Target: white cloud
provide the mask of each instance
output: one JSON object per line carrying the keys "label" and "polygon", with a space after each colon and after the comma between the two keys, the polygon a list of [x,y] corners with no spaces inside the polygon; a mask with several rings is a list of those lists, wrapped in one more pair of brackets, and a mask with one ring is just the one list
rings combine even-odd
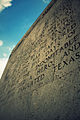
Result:
{"label": "white cloud", "polygon": [[11,47],[7,47],[7,48],[11,53],[12,48],[11,50]]}
{"label": "white cloud", "polygon": [[0,58],[0,79],[2,75],[6,65],[8,60],[8,58]]}
{"label": "white cloud", "polygon": [[4,55],[2,56],[7,57],[7,54],[5,53],[2,54]]}
{"label": "white cloud", "polygon": [[3,45],[3,41],[1,39],[0,41],[0,46],[2,46]]}
{"label": "white cloud", "polygon": [[43,0],[43,2],[48,4],[51,0]]}
{"label": "white cloud", "polygon": [[14,44],[12,47],[7,47],[7,49],[11,52],[15,46]]}
{"label": "white cloud", "polygon": [[4,10],[6,8],[12,6],[12,2],[11,4],[12,0],[0,0],[0,12]]}

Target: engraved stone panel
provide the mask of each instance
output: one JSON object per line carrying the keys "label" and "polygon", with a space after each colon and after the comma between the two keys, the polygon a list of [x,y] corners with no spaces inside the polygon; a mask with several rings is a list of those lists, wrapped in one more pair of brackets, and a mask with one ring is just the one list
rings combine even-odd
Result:
{"label": "engraved stone panel", "polygon": [[1,120],[79,120],[80,118],[80,0],[52,0],[52,1],[39,17],[23,37],[13,50],[8,61],[8,63],[6,67],[2,77],[0,81],[0,116]]}

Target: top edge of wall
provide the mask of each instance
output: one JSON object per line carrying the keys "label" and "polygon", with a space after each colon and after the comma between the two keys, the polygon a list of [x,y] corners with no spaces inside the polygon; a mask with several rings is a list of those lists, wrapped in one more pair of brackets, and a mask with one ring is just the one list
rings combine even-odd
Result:
{"label": "top edge of wall", "polygon": [[12,56],[12,55],[18,48],[25,39],[26,37],[27,39],[27,37],[31,32],[36,25],[48,12],[52,7],[57,0],[52,0],[44,10],[36,20],[29,29],[24,35],[21,40],[20,40],[12,51],[12,52],[9,58]]}

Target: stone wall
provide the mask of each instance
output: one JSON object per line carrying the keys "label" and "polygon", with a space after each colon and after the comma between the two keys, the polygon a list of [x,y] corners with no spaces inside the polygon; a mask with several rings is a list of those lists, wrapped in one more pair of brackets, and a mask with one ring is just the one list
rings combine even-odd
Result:
{"label": "stone wall", "polygon": [[13,50],[11,54],[4,72],[0,82],[0,119],[3,120],[79,120],[80,118],[80,0],[52,0],[52,1],[35,22],[23,37]]}

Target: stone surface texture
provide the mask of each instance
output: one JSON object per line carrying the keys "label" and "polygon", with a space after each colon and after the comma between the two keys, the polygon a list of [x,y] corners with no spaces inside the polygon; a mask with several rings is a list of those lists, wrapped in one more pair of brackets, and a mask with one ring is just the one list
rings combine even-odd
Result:
{"label": "stone surface texture", "polygon": [[80,120],[80,0],[52,0],[51,2],[31,27],[23,37],[13,50],[9,58],[8,62],[1,79],[0,82],[0,120]]}

